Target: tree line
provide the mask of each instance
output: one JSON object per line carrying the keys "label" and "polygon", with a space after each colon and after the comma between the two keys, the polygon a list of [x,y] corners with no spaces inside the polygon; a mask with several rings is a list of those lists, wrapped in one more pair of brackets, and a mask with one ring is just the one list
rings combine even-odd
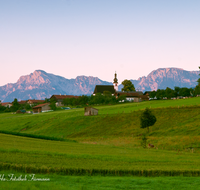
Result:
{"label": "tree line", "polygon": [[112,96],[111,92],[107,91],[104,91],[103,94],[99,93],[98,92],[95,96],[93,95],[89,96],[85,95],[80,96],[77,98],[67,98],[63,100],[63,104],[66,106],[72,105],[70,106],[87,105],[95,105],[100,104],[98,105],[109,104],[115,104],[122,101],[126,101],[126,96],[121,96],[117,98],[115,97],[117,96]]}
{"label": "tree line", "polygon": [[168,87],[165,89],[159,89],[156,91],[151,91],[149,95],[150,98],[155,99],[153,98],[160,99],[166,98],[168,99],[180,97],[180,98],[183,97],[195,97],[200,94],[200,86],[197,85],[195,88],[188,88],[184,87],[182,88],[178,87],[174,87],[174,89],[172,89]]}

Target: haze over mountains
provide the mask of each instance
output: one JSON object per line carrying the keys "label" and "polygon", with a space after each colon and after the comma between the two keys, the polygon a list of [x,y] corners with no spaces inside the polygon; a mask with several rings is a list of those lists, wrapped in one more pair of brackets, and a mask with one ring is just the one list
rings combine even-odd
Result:
{"label": "haze over mountains", "polygon": [[[96,77],[90,76],[78,76],[74,79],[67,79],[63,77],[57,75],[51,74],[41,70],[37,70],[30,74],[31,75],[21,76],[16,83],[10,83],[6,85],[0,87],[0,100],[3,102],[12,102],[16,97],[18,100],[39,99],[44,99],[49,97],[54,94],[80,95],[88,95],[92,94],[96,85],[112,85],[113,80],[112,82],[103,81]],[[197,84],[197,80],[199,77],[199,71],[186,71],[182,69],[176,68],[161,68],[151,72],[147,77],[141,77],[137,80],[131,80],[137,90],[142,91],[147,91],[160,89],[164,89],[167,87],[174,88],[174,86],[185,87],[195,87]],[[119,85],[119,91],[123,86],[124,85]],[[114,72],[113,77],[114,79]]]}

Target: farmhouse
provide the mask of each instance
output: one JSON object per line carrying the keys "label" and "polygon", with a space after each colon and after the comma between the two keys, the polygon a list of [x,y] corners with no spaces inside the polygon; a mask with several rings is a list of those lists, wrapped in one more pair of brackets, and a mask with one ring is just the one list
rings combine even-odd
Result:
{"label": "farmhouse", "polygon": [[39,113],[43,111],[46,111],[51,110],[50,105],[49,107],[50,103],[43,103],[45,104],[40,104],[32,108],[33,109],[33,113]]}
{"label": "farmhouse", "polygon": [[12,103],[8,102],[4,102],[0,103],[0,104],[5,107],[9,107],[9,109],[12,105]]}
{"label": "farmhouse", "polygon": [[44,100],[37,100],[33,99],[33,100],[30,99],[26,102],[30,105],[39,104],[40,103],[44,103],[46,101]]}
{"label": "farmhouse", "polygon": [[68,95],[53,95],[49,98],[52,100],[52,99],[56,101],[56,106],[63,106],[62,101],[66,98],[77,98],[80,96]]}
{"label": "farmhouse", "polygon": [[124,95],[126,96],[126,100],[128,101],[137,102],[141,102],[142,100],[140,96],[142,96],[138,94],[140,93],[129,91],[131,92],[118,92],[116,93],[116,97],[118,97]]}
{"label": "farmhouse", "polygon": [[85,116],[98,115],[98,109],[97,109],[90,107],[85,107],[84,109],[85,113],[84,114]]}
{"label": "farmhouse", "polygon": [[26,104],[27,100],[22,100],[17,102],[19,103],[18,104],[22,105],[20,104]]}

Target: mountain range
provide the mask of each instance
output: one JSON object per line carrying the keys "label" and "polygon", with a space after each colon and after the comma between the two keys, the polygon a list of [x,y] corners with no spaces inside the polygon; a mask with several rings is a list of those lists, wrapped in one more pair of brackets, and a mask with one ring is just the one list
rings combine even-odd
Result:
{"label": "mountain range", "polygon": [[[63,77],[57,75],[51,74],[41,70],[37,70],[32,73],[28,75],[20,77],[16,83],[9,83],[5,85],[0,87],[0,100],[3,102],[12,102],[16,97],[18,100],[39,99],[44,99],[49,97],[54,94],[79,95],[91,95],[93,92],[96,85],[112,85],[112,82],[109,82],[101,80],[97,77],[89,76],[78,76],[74,79],[67,79]],[[178,68],[160,68],[153,71],[146,77],[145,76],[141,77],[137,80],[131,80],[135,87],[139,91],[150,91],[160,89],[164,89],[168,87],[173,89],[175,86],[184,87],[194,87],[197,85],[197,81],[199,77],[200,71],[188,71]],[[119,85],[119,91],[123,88],[122,84]]]}

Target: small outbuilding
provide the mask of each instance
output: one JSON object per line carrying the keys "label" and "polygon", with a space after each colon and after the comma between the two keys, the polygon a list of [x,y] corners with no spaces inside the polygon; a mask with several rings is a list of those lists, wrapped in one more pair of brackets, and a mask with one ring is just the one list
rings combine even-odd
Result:
{"label": "small outbuilding", "polygon": [[84,110],[84,114],[85,116],[98,115],[98,109],[96,109],[92,107],[85,107]]}
{"label": "small outbuilding", "polygon": [[33,109],[33,113],[39,113],[43,111],[46,111],[51,110],[50,105],[49,107],[50,103],[43,103],[45,104],[40,104],[32,108]]}

